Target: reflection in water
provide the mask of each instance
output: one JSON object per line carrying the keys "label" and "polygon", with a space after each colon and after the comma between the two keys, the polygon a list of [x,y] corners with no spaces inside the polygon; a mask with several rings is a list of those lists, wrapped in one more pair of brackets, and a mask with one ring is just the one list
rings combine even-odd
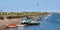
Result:
{"label": "reflection in water", "polygon": [[17,27],[18,30],[24,30],[24,27]]}
{"label": "reflection in water", "polygon": [[60,21],[60,19],[57,19],[57,21]]}

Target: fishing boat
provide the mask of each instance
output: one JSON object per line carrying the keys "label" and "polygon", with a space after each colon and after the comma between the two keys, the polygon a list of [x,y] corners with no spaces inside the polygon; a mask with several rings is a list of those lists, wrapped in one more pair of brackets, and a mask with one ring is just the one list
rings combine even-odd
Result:
{"label": "fishing boat", "polygon": [[28,24],[31,25],[36,25],[40,24],[40,22],[32,21]]}
{"label": "fishing boat", "polygon": [[40,24],[40,22],[29,20],[24,20],[20,23],[30,25],[36,25]]}

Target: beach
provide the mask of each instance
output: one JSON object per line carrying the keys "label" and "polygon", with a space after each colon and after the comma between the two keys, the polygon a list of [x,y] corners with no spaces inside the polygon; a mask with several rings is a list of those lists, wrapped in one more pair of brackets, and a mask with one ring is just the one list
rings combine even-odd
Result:
{"label": "beach", "polygon": [[6,28],[6,24],[10,23],[19,24],[20,19],[8,19],[4,20],[0,20],[0,28]]}

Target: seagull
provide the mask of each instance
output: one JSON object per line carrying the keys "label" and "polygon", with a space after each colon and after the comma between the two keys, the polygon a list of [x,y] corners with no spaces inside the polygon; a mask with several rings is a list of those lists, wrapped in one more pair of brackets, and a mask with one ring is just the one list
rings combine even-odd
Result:
{"label": "seagull", "polygon": [[39,4],[37,4],[35,5],[39,6]]}

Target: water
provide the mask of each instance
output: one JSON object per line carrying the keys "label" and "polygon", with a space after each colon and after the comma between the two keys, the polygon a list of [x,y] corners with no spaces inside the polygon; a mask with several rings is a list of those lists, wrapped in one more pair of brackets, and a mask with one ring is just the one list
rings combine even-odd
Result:
{"label": "water", "polygon": [[13,27],[13,30],[56,30],[60,30],[60,14],[55,13],[46,19],[42,19],[42,21],[40,21],[40,25],[28,26],[15,28],[15,29]]}

